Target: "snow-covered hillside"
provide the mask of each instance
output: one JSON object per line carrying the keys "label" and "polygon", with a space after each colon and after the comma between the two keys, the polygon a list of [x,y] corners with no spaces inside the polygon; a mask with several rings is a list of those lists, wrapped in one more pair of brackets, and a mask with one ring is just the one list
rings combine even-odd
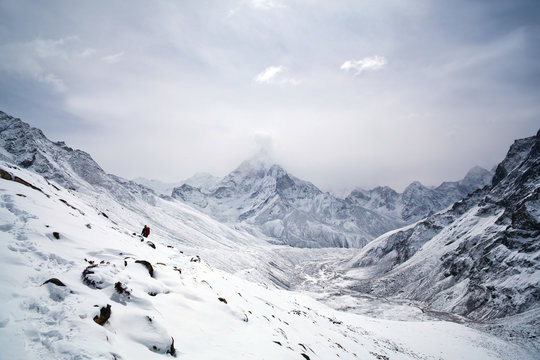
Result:
{"label": "snow-covered hillside", "polygon": [[506,158],[497,168],[492,185],[477,191],[455,204],[449,209],[436,214],[405,228],[388,233],[373,241],[348,263],[351,268],[341,275],[349,280],[346,288],[356,294],[363,293],[376,296],[415,300],[432,309],[465,316],[476,321],[497,324],[512,324],[513,334],[529,340],[539,347],[537,342],[540,314],[540,131],[536,136],[516,141],[510,149]]}
{"label": "snow-covered hillside", "polygon": [[[0,276],[0,345],[2,358],[17,359],[147,359],[174,356],[192,359],[464,359],[536,359],[534,347],[522,347],[458,323],[469,321],[450,313],[434,312],[424,305],[364,296],[357,290],[364,290],[367,271],[375,271],[376,266],[338,269],[335,264],[360,265],[359,249],[322,248],[310,249],[271,244],[276,240],[258,230],[257,219],[275,215],[270,210],[293,204],[301,210],[331,219],[342,211],[333,200],[310,184],[290,176],[278,166],[255,166],[251,163],[215,185],[201,186],[206,194],[212,186],[220,193],[255,194],[254,198],[274,194],[276,207],[263,207],[242,222],[223,223],[189,205],[168,196],[160,196],[147,187],[104,172],[88,154],[48,140],[42,133],[19,120],[0,113],[0,260],[3,264]],[[508,212],[504,219],[523,236],[523,228],[534,236],[537,197],[520,203],[524,194],[537,194],[538,182],[528,169],[519,183],[508,185],[516,165],[531,158],[523,152],[532,148],[520,141],[496,172],[493,196]],[[505,274],[520,271],[532,261],[521,253],[503,262]],[[390,257],[382,256],[376,265],[383,266],[374,275],[373,285],[397,266],[384,267]],[[338,216],[323,231],[336,233],[347,220]],[[244,214],[250,200],[247,196],[236,211],[230,209],[226,216]],[[512,323],[520,334],[534,335],[522,320]],[[138,234],[145,223],[152,229],[149,239],[141,238]],[[521,244],[512,229],[506,239],[517,247]],[[538,316],[533,307],[526,315],[534,326]],[[453,208],[468,211],[466,199]],[[381,280],[379,285],[394,289],[391,281]],[[513,302],[501,302],[501,308],[507,306],[512,311]],[[531,294],[528,286],[523,292],[524,299]],[[474,280],[474,272],[462,273]],[[508,326],[490,322],[488,326]],[[466,253],[458,252],[458,261]]]}
{"label": "snow-covered hillside", "polygon": [[[4,359],[158,359],[172,357],[191,359],[457,359],[509,359],[517,355],[522,359],[533,359],[534,355],[518,347],[489,335],[452,322],[438,321],[397,321],[377,319],[334,310],[303,294],[274,288],[263,281],[257,283],[241,278],[261,266],[258,258],[265,258],[263,246],[251,243],[252,238],[227,228],[179,203],[167,202],[176,207],[178,218],[152,218],[162,226],[154,226],[149,239],[138,236],[139,225],[151,219],[117,204],[113,198],[102,194],[95,197],[56,185],[38,175],[5,162],[0,162],[0,259],[3,265],[0,280],[2,312],[0,316],[0,345]],[[224,262],[230,271],[222,271],[212,265]],[[166,200],[158,199],[164,202],[146,206],[161,209]],[[299,252],[312,250],[292,249]]]}

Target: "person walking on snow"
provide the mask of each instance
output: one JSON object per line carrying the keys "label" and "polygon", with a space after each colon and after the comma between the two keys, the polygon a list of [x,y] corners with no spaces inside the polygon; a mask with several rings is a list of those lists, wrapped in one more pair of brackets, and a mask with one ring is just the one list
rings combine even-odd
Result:
{"label": "person walking on snow", "polygon": [[150,228],[146,225],[145,225],[141,233],[143,237],[144,236],[146,239],[149,236],[150,232]]}

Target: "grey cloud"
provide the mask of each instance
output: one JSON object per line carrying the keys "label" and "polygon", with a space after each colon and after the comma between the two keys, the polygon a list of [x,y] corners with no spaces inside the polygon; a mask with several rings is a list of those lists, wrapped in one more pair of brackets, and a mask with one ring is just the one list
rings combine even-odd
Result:
{"label": "grey cloud", "polygon": [[[127,177],[141,176],[139,162],[147,162],[149,173],[173,182],[203,170],[222,176],[258,149],[261,134],[269,134],[275,158],[295,174],[326,188],[352,186],[392,185],[399,188],[416,179],[430,185],[462,177],[472,165],[494,166],[515,138],[532,135],[538,127],[540,88],[539,10],[536,1],[469,1],[405,3],[401,1],[264,1],[259,8],[247,0],[180,2],[76,2],[68,1],[36,2],[0,0],[0,108],[43,128],[49,136],[90,152],[108,171]],[[377,71],[360,61],[378,54],[389,62]],[[253,80],[271,66],[279,70],[261,77],[262,83]],[[349,73],[338,68],[350,59]],[[351,75],[364,71],[358,79]]]}

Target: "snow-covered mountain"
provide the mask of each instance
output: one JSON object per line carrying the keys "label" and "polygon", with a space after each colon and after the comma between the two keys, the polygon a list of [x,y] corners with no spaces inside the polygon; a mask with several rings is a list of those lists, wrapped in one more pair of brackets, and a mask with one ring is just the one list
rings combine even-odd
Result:
{"label": "snow-covered mountain", "polygon": [[20,120],[0,111],[0,158],[23,168],[31,170],[41,175],[47,179],[55,182],[66,188],[87,193],[103,192],[112,195],[118,200],[128,204],[140,199],[150,202],[154,201],[155,195],[152,190],[130,181],[106,173],[86,152],[68,147],[64,142],[52,142],[38,129],[32,127]]}
{"label": "snow-covered mountain", "polygon": [[387,187],[381,187],[368,191],[354,191],[344,201],[327,192],[323,192],[311,183],[299,179],[291,175],[278,165],[272,163],[268,158],[256,156],[242,164],[219,182],[185,184],[173,190],[172,197],[191,204],[222,222],[250,224],[264,235],[274,238],[276,242],[298,247],[363,247],[371,240],[388,231],[404,226],[445,208],[469,193],[488,184],[493,174],[479,167],[472,169],[463,180],[456,182],[446,182],[434,189],[430,189],[417,182],[411,184],[401,195]]}
{"label": "snow-covered mountain", "polygon": [[344,275],[350,280],[348,288],[358,293],[366,293],[377,296],[400,298],[419,301],[433,309],[465,316],[478,321],[498,319],[513,319],[521,323],[525,337],[537,338],[540,326],[540,131],[536,136],[516,141],[511,147],[506,157],[497,168],[491,185],[477,191],[454,204],[450,209],[438,213],[405,228],[383,235],[366,246],[349,264],[352,268]]}
{"label": "snow-covered mountain", "polygon": [[[114,204],[111,197],[102,196],[115,220],[102,216],[86,194],[66,189],[36,174],[1,160],[2,177],[0,181],[0,255],[3,270],[0,274],[0,345],[2,358],[26,360],[41,359],[164,359],[173,357],[202,360],[221,359],[411,359],[459,359],[466,358],[502,360],[517,356],[521,359],[534,359],[533,353],[495,337],[452,322],[426,319],[422,321],[398,321],[373,318],[334,310],[306,295],[244,280],[239,276],[257,272],[259,257],[265,257],[260,244],[238,243],[242,235],[179,203],[159,199],[155,207],[161,211],[170,211],[167,206],[174,207],[179,218],[160,218],[167,231],[178,231],[174,240],[165,230],[153,231],[147,240],[133,233],[133,225],[144,220],[139,213]],[[274,257],[276,261],[288,251],[307,253],[320,250],[282,249],[284,253]],[[230,271],[222,271],[213,266],[221,258]],[[213,251],[205,251],[206,244],[211,245]]]}
{"label": "snow-covered mountain", "polygon": [[423,185],[419,182],[414,182],[407,186],[403,193],[398,193],[394,190],[388,187],[377,187],[371,190],[363,190],[359,189],[352,191],[350,195],[346,197],[346,201],[403,221],[408,224],[415,222],[439,211],[453,204],[478,189],[490,184],[493,177],[493,173],[481,167],[477,166],[470,170],[462,180],[453,182],[445,182],[434,188],[430,188]]}
{"label": "snow-covered mountain", "polygon": [[[535,359],[535,353],[493,336],[459,324],[420,314],[411,307],[408,321],[387,319],[405,306],[380,311],[387,314],[380,319],[332,309],[315,300],[308,293],[283,290],[295,285],[302,269],[327,262],[337,262],[358,253],[358,249],[304,249],[270,245],[265,237],[254,236],[240,227],[224,224],[174,199],[158,196],[138,184],[104,173],[87,154],[50,142],[38,131],[12,118],[3,117],[0,130],[4,160],[0,160],[0,302],[0,346],[3,359],[160,359],[170,357],[197,359],[447,359],[511,359]],[[153,230],[148,240],[136,235],[145,223]],[[26,157],[21,147],[27,148],[32,156]],[[367,298],[363,303],[365,307],[373,307]],[[320,273],[314,266],[308,274]]]}
{"label": "snow-covered mountain", "polygon": [[359,206],[349,204],[342,200],[320,190],[310,182],[301,180],[289,174],[281,167],[272,163],[265,158],[255,157],[243,163],[228,175],[212,186],[197,187],[186,184],[174,189],[172,197],[193,205],[204,212],[223,222],[247,225],[252,231],[261,233],[274,239],[278,243],[299,247],[362,247],[375,237],[403,223]]}

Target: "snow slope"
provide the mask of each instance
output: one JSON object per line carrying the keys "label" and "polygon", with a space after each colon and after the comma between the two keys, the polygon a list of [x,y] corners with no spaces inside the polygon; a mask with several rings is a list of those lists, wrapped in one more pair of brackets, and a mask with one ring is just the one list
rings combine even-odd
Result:
{"label": "snow slope", "polygon": [[118,205],[113,197],[99,194],[95,197],[63,188],[34,173],[5,162],[0,162],[0,260],[3,264],[0,279],[2,312],[0,316],[0,348],[5,359],[159,359],[173,357],[192,359],[489,359],[534,359],[535,355],[500,339],[455,323],[440,321],[394,321],[377,319],[333,310],[306,295],[248,281],[234,274],[217,269],[207,259],[220,263],[220,257],[234,270],[241,267],[233,260],[233,253],[248,260],[253,270],[260,265],[247,252],[259,252],[249,236],[226,227],[177,203],[167,202],[178,207],[180,220],[161,218],[162,228],[156,226],[147,240],[137,235],[143,217],[129,208]]}

